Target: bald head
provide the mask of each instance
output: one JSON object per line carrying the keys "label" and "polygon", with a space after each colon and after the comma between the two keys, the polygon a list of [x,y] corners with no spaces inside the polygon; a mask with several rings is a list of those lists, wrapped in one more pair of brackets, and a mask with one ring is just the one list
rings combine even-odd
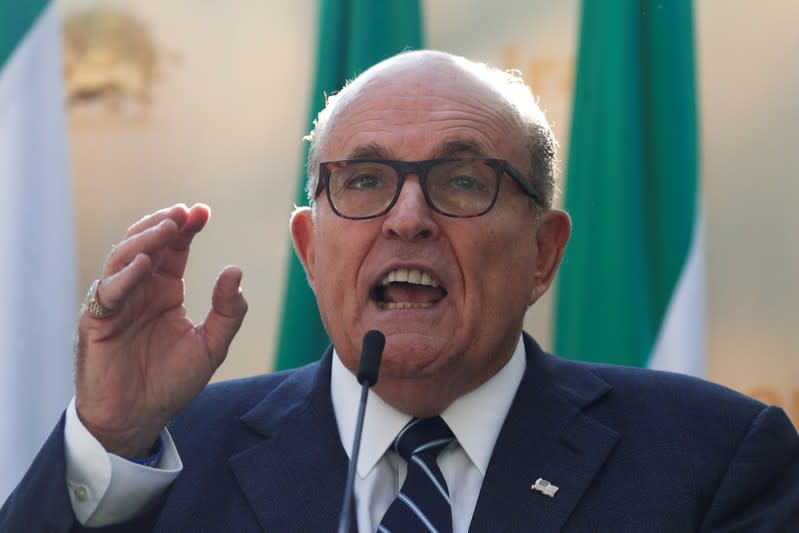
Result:
{"label": "bald head", "polygon": [[[395,106],[412,108],[414,101],[447,98],[464,101],[464,124],[469,122],[468,111],[473,108],[476,118],[485,118],[485,109],[469,105],[469,98],[490,103],[492,118],[507,127],[507,144],[523,142],[529,164],[523,170],[540,193],[546,207],[551,206],[554,189],[554,158],[556,143],[545,117],[530,90],[519,76],[443,52],[426,50],[401,53],[375,65],[347,84],[341,91],[327,99],[326,107],[318,114],[314,128],[307,138],[311,143],[307,164],[309,201],[314,202],[318,186],[318,166],[326,147],[335,139],[341,118],[358,109],[357,103],[376,94],[383,96]],[[413,117],[418,124],[436,120],[428,105],[426,117]],[[481,132],[476,130],[474,136],[479,137]]]}

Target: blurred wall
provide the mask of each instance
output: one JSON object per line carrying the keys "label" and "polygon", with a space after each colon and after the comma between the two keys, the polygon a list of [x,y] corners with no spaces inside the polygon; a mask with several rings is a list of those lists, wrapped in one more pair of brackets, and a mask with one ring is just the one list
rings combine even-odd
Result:
{"label": "blurred wall", "polygon": [[[62,3],[66,23],[90,9],[94,19],[83,22],[89,47],[117,49],[136,40],[129,36],[142,27],[148,34],[138,48],[151,47],[152,53],[117,53],[112,57],[82,51],[83,59],[75,62],[76,94],[70,105],[70,131],[80,264],[80,282],[84,287],[95,278],[111,245],[122,238],[128,226],[147,213],[178,202],[192,203],[201,201],[212,206],[212,220],[194,244],[186,277],[188,315],[199,322],[210,307],[210,291],[217,273],[227,264],[236,263],[244,269],[243,289],[250,302],[249,315],[232,348],[230,358],[216,374],[217,379],[269,371],[288,248],[288,224],[300,162],[314,56],[315,1],[265,2],[260,0],[214,1],[171,0],[167,2],[133,0],[67,1]],[[157,66],[151,80],[141,82],[143,58],[153,56]],[[103,32],[95,26],[103,22],[118,31]],[[146,98],[138,98],[135,87],[146,86]],[[98,87],[99,97],[87,90],[94,85]],[[115,104],[113,95],[122,92],[124,96]],[[79,92],[81,84],[87,87],[85,98]]]}
{"label": "blurred wall", "polygon": [[799,196],[799,142],[795,131],[799,120],[799,71],[797,67],[799,3],[789,0],[765,2],[701,0],[696,2],[698,23],[698,57],[704,199],[707,225],[709,377],[766,401],[785,406],[795,425],[799,425],[799,292],[799,211],[796,207]]}
{"label": "blurred wall", "polygon": [[[70,60],[70,133],[82,286],[94,279],[111,245],[122,237],[128,225],[150,211],[179,202],[203,201],[213,208],[212,222],[195,242],[186,278],[188,315],[199,321],[207,312],[213,280],[224,264],[237,263],[245,270],[244,289],[250,303],[250,314],[215,380],[270,370],[289,243],[287,223],[299,168],[314,66],[316,0],[285,2],[254,0],[224,1],[61,0],[65,22],[77,24],[83,54]],[[766,8],[746,0],[696,0],[696,16],[703,192],[707,233],[709,378],[784,407],[799,421],[799,374],[797,316],[799,256],[796,233],[799,215],[793,204],[799,196],[799,148],[792,128],[799,122],[799,70],[794,67],[799,37],[789,24],[799,16],[799,5],[791,0],[771,0]],[[488,10],[482,0],[426,0],[426,45],[521,71],[535,89],[561,143],[561,160],[566,160],[579,10],[578,0],[496,0]],[[526,326],[546,347],[550,346],[551,299],[545,297],[528,315]],[[117,33],[95,27],[101,19]],[[85,53],[88,41],[94,42],[93,55]]]}

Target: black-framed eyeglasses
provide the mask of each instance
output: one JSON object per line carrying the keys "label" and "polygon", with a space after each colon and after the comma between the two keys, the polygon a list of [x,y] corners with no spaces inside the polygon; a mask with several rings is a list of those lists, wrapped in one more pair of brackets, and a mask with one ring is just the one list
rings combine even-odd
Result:
{"label": "black-framed eyeglasses", "polygon": [[437,212],[450,217],[475,217],[483,215],[492,209],[498,196],[502,176],[507,173],[539,206],[543,206],[540,195],[524,175],[505,160],[489,158],[443,158],[411,162],[373,158],[320,162],[320,178],[315,197],[319,196],[324,185],[331,208],[338,216],[349,219],[368,219],[384,215],[394,206],[400,194],[405,178],[409,174],[417,175],[427,204]]}

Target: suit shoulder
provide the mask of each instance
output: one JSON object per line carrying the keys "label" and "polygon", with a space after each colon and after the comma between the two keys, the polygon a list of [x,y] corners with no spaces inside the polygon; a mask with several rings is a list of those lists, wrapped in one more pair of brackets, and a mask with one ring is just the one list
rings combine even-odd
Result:
{"label": "suit shoulder", "polygon": [[615,365],[585,363],[589,368],[598,376],[622,393],[656,397],[656,399],[670,399],[676,401],[681,397],[686,401],[694,401],[699,399],[742,407],[746,406],[754,412],[761,410],[766,406],[758,401],[726,386],[693,376],[673,372]]}
{"label": "suit shoulder", "polygon": [[598,413],[611,413],[631,421],[646,418],[665,427],[673,424],[684,429],[696,430],[703,433],[715,429],[732,436],[742,437],[752,423],[768,406],[728,387],[699,378],[678,373],[614,365],[568,361],[566,364],[579,366],[589,371],[610,385],[607,394],[595,407]]}

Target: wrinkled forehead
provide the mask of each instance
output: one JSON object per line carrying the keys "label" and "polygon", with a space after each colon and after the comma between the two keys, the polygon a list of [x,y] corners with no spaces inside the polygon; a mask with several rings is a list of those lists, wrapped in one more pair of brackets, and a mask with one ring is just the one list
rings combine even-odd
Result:
{"label": "wrinkled forehead", "polygon": [[321,147],[324,159],[347,158],[362,145],[383,146],[389,153],[396,149],[398,153],[381,155],[405,159],[402,144],[427,145],[431,151],[424,154],[417,153],[416,158],[438,157],[434,147],[460,140],[467,141],[484,152],[476,155],[498,156],[498,146],[507,146],[513,138],[518,140],[521,126],[507,101],[464,60],[441,53],[417,53],[397,56],[368,70],[344,89],[336,98],[325,125],[327,131]]}

